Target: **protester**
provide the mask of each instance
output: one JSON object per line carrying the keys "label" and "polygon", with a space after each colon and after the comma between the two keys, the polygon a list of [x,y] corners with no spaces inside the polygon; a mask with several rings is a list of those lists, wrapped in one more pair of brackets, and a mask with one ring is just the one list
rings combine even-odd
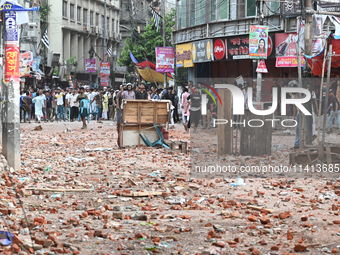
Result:
{"label": "protester", "polygon": [[43,99],[42,95],[42,91],[40,90],[37,94],[37,96],[33,98],[32,102],[35,104],[35,116],[39,124],[40,122],[41,124],[41,116],[43,116],[44,99]]}
{"label": "protester", "polygon": [[114,91],[112,90],[111,89],[108,101],[109,109],[109,119],[112,119],[114,122],[115,116],[115,102],[114,97],[115,99]]}
{"label": "protester", "polygon": [[124,98],[122,99],[136,99],[135,97],[135,93],[132,89],[132,85],[133,84],[129,83],[127,85],[127,91],[120,90],[122,91],[122,92],[120,96]]}
{"label": "protester", "polygon": [[182,117],[184,126],[186,124],[188,119],[190,115],[189,107],[189,103],[187,99],[190,95],[188,92],[188,89],[184,87],[183,89],[183,93],[181,98],[182,112]]}
{"label": "protester", "polygon": [[46,95],[45,105],[46,113],[46,119],[47,121],[51,121],[52,116],[53,112],[53,108],[52,107],[54,98],[53,100],[53,98],[47,90]]}
{"label": "protester", "polygon": [[174,122],[177,123],[179,122],[178,107],[179,98],[178,97],[175,90],[173,90],[172,93],[174,96],[174,115],[173,113]]}
{"label": "protester", "polygon": [[148,94],[145,89],[145,85],[143,82],[140,86],[140,88],[136,93],[136,99],[148,99]]}
{"label": "protester", "polygon": [[56,96],[55,96],[57,100],[57,112],[60,122],[61,120],[61,116],[62,116],[64,123],[65,121],[64,108],[64,100],[63,95],[64,97],[64,93],[59,87],[57,90]]}
{"label": "protester", "polygon": [[24,91],[24,94],[26,94],[26,96],[23,96],[22,103],[23,101],[23,108],[24,112],[23,119],[25,123],[26,121],[26,115],[28,119],[28,123],[30,123],[31,116],[32,102],[32,98],[29,96],[27,91]]}
{"label": "protester", "polygon": [[100,89],[98,94],[94,97],[94,101],[96,102],[97,114],[97,123],[102,123],[101,121],[103,109],[103,99],[104,101],[103,91],[104,90]]}
{"label": "protester", "polygon": [[[83,103],[85,102],[80,102],[84,99],[88,99],[87,95],[84,94],[84,89],[82,86],[80,89],[80,94],[77,96],[76,101],[79,105]],[[81,129],[86,129],[87,127],[86,120],[86,116],[88,116],[88,112],[87,111],[85,112],[80,114],[80,115],[83,125]],[[88,107],[84,107],[82,104],[82,107],[86,108]]]}
{"label": "protester", "polygon": [[103,107],[102,105],[103,109],[102,118],[103,119],[107,120],[108,118],[108,96],[106,92],[104,93],[103,94]]}
{"label": "protester", "polygon": [[199,89],[196,87],[194,91],[195,92],[191,94],[187,97],[188,103],[187,108],[189,108],[189,104],[191,106],[190,109],[190,118],[185,128],[188,133],[189,131],[191,123],[191,121],[194,125],[194,133],[198,133],[197,129],[201,116],[201,96],[199,92]]}
{"label": "protester", "polygon": [[75,89],[72,89],[72,96],[70,96],[70,108],[71,106],[70,115],[70,121],[72,122],[75,120],[73,119],[78,119],[79,109],[78,111],[79,103],[77,101],[78,94],[77,94]]}

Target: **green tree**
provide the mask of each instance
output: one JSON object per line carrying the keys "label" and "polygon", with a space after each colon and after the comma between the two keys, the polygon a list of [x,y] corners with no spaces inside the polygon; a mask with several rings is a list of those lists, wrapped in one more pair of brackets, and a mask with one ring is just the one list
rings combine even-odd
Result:
{"label": "green tree", "polygon": [[[145,32],[141,34],[138,39],[132,39],[132,37],[128,37],[125,41],[125,45],[122,52],[120,57],[116,60],[119,66],[133,66],[133,63],[130,58],[130,51],[139,60],[145,60],[145,57],[152,62],[156,62],[155,47],[163,47],[163,35],[160,33],[161,29],[157,32],[154,26],[154,21],[152,17],[151,23],[145,27]],[[166,29],[166,46],[171,46],[171,34],[174,30],[175,22],[175,9],[172,8],[170,12],[165,15]]]}

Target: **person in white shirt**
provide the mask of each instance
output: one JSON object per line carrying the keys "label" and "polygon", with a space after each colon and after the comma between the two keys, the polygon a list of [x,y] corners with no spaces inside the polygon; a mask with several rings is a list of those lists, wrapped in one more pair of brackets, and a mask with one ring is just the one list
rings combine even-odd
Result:
{"label": "person in white shirt", "polygon": [[71,91],[67,91],[69,92],[66,94],[65,100],[66,116],[68,116],[67,118],[71,117],[70,116],[70,99],[72,95]]}
{"label": "person in white shirt", "polygon": [[[96,112],[96,102],[94,101],[94,97],[98,94],[97,91],[97,89],[91,89],[91,93],[89,97],[90,102],[92,102],[91,105],[91,113],[94,112]],[[94,120],[96,116],[92,115],[92,120]]]}
{"label": "person in white shirt", "polygon": [[70,109],[71,107],[70,114],[71,114],[70,118],[71,122],[78,118],[79,111],[78,107],[79,109],[79,102],[77,100],[78,94],[74,88],[72,91],[72,96],[70,96]]}
{"label": "person in white shirt", "polygon": [[46,91],[40,90],[40,94],[43,100],[43,105],[42,109],[43,113],[43,119],[46,120],[46,112],[45,105],[46,97],[45,95]]}

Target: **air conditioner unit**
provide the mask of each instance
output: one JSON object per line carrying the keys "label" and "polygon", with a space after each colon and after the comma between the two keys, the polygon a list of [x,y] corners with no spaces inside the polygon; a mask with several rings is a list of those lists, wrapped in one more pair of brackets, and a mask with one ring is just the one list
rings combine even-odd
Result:
{"label": "air conditioner unit", "polygon": [[96,34],[99,34],[99,27],[97,26],[96,25],[95,30]]}
{"label": "air conditioner unit", "polygon": [[99,28],[99,34],[102,35],[103,35],[103,28]]}
{"label": "air conditioner unit", "polygon": [[47,66],[57,66],[59,62],[60,58],[60,55],[62,54],[58,53],[51,53],[47,55]]}
{"label": "air conditioner unit", "polygon": [[118,35],[118,41],[121,41],[122,39],[122,34],[120,32]]}
{"label": "air conditioner unit", "polygon": [[96,27],[91,27],[92,31],[91,30],[92,33],[96,33]]}
{"label": "air conditioner unit", "polygon": [[106,37],[109,38],[110,36],[110,31],[108,29],[106,32]]}
{"label": "air conditioner unit", "polygon": [[90,24],[86,24],[86,31],[90,31],[91,29],[91,28]]}

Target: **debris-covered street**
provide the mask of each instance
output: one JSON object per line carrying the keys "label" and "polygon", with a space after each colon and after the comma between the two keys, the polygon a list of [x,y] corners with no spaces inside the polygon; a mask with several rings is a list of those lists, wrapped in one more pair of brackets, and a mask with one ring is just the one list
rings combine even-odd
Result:
{"label": "debris-covered street", "polygon": [[[5,168],[2,172],[1,211],[3,215],[2,230],[14,233],[14,254],[63,254],[235,254],[318,254],[335,253],[339,251],[340,227],[339,206],[340,183],[335,179],[317,176],[313,179],[246,178],[244,187],[230,185],[237,179],[190,179],[190,145],[187,155],[169,150],[141,147],[120,149],[116,144],[117,137],[116,128],[110,121],[99,124],[90,121],[87,131],[79,130],[80,122],[66,124],[43,123],[41,131],[32,131],[38,124],[23,124],[21,132],[22,156],[22,170],[18,172]],[[273,135],[273,154],[266,159],[272,162],[287,162],[293,136],[283,136],[281,131]],[[189,140],[191,135],[183,133],[182,125],[176,125],[175,129],[170,129],[170,140]],[[233,156],[233,161],[244,160],[256,162],[259,158]],[[10,254],[11,246],[1,247],[2,254]],[[19,201],[23,202],[25,216]],[[21,199],[16,198],[15,190]],[[275,145],[275,140],[282,145]]]}

